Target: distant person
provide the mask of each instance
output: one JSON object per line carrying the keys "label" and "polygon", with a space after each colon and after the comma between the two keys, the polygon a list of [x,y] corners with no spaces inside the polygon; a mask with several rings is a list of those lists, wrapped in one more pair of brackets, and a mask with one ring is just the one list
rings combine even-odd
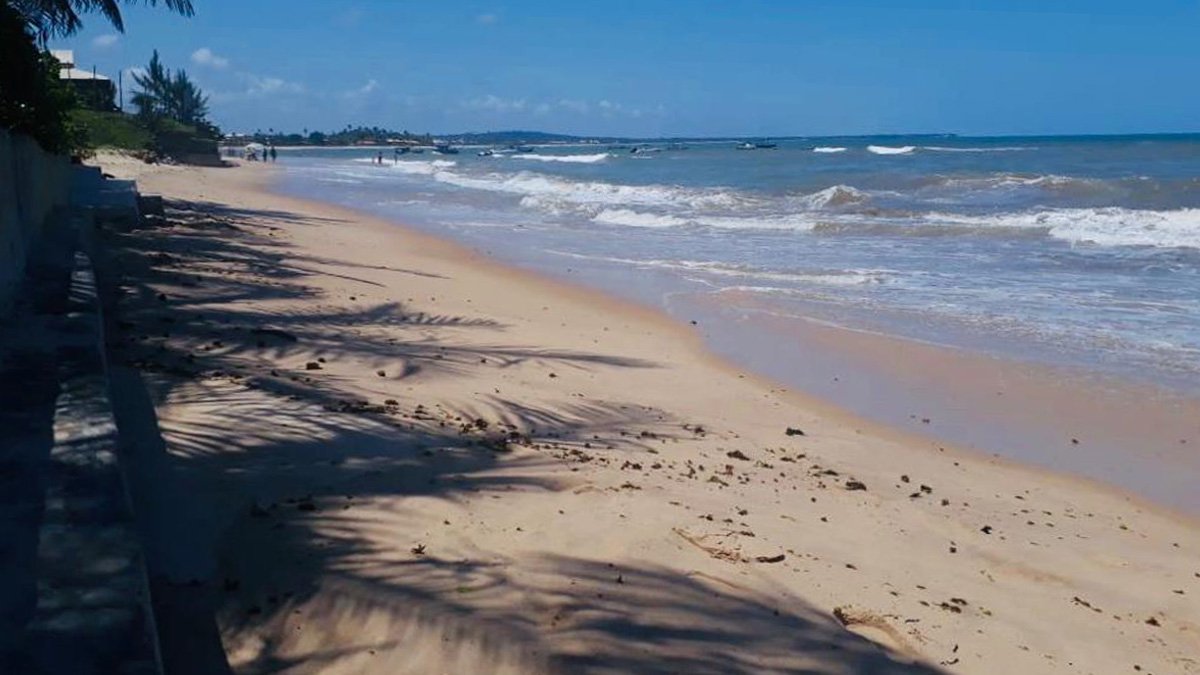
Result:
{"label": "distant person", "polygon": [[269,149],[270,159],[272,163],[276,162],[277,158],[277,151],[274,145],[271,145]]}
{"label": "distant person", "polygon": [[396,147],[398,148],[394,148],[394,165],[398,165],[398,160],[401,153],[400,148]]}
{"label": "distant person", "polygon": [[380,165],[384,164],[383,163],[383,154],[381,150],[378,154],[377,159],[377,163]]}

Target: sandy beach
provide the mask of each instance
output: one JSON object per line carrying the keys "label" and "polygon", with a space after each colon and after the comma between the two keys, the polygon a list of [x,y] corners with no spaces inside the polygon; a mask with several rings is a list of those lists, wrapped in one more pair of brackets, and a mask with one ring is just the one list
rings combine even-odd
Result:
{"label": "sandy beach", "polygon": [[96,163],[166,200],[166,216],[134,231],[107,233],[107,280],[122,287],[110,310],[109,352],[124,430],[140,429],[125,461],[149,559],[165,659],[170,673],[539,673],[543,672],[1200,673],[1200,529],[1196,521],[1089,481],[1007,463],[859,419],[824,402],[740,371],[707,352],[696,330],[644,308],[498,264],[477,252],[352,211],[270,193],[271,167],[198,168],[148,165],[103,154]]}

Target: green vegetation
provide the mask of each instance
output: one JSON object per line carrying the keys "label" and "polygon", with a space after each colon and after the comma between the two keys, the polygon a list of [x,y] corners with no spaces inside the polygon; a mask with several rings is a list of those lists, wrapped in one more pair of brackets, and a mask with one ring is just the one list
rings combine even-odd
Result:
{"label": "green vegetation", "polygon": [[330,132],[310,131],[306,129],[301,133],[285,133],[270,129],[266,132],[259,130],[244,139],[266,144],[293,146],[309,145],[316,146],[328,145],[333,146],[368,144],[386,144],[390,142],[418,143],[427,144],[432,142],[432,136],[428,134],[413,134],[407,131],[396,131],[378,127],[348,126],[343,129]]}
{"label": "green vegetation", "polygon": [[89,148],[108,148],[132,151],[145,151],[155,149],[155,136],[134,117],[120,112],[104,112],[85,109],[77,109],[70,112],[70,120],[75,127],[81,130],[83,146]]}
{"label": "green vegetation", "polygon": [[[60,64],[44,50],[48,38],[74,34],[82,25],[81,14],[98,12],[118,30],[123,30],[119,0],[0,0],[0,127],[31,136],[47,151],[65,154],[81,151],[93,135],[116,134],[116,138],[129,141],[129,134],[117,132],[109,118],[96,118],[104,122],[104,128],[98,130],[82,129],[80,124],[91,121],[87,115],[78,115],[81,106],[71,87],[59,79]],[[165,7],[189,17],[193,12],[191,0],[162,0]],[[158,0],[146,0],[146,4],[156,5]],[[209,124],[204,131],[216,132]]]}
{"label": "green vegetation", "polygon": [[46,149],[52,152],[68,152],[79,143],[79,135],[69,122],[68,112],[77,105],[72,90],[58,79],[59,63],[37,48],[32,31],[19,13],[9,6],[7,0],[0,0],[0,126],[33,137]]}
{"label": "green vegetation", "polygon": [[[429,145],[435,141],[431,134],[417,134],[378,127],[348,126],[338,131],[326,132],[303,130],[303,133],[285,133],[270,129],[265,132],[261,130],[236,140],[251,140],[266,144],[294,146],[336,146],[359,145],[414,144]],[[613,137],[583,137],[532,131],[503,131],[499,132],[464,133],[441,136],[440,139],[453,144],[478,144],[497,145],[591,141],[598,142],[617,142],[629,140]]]}
{"label": "green vegetation", "polygon": [[132,103],[138,108],[138,116],[149,129],[157,128],[166,120],[172,120],[181,124],[209,131],[215,136],[218,130],[207,119],[208,110],[207,98],[182,69],[171,72],[162,65],[156,49],[145,73],[134,75],[134,80],[141,89],[132,96]]}

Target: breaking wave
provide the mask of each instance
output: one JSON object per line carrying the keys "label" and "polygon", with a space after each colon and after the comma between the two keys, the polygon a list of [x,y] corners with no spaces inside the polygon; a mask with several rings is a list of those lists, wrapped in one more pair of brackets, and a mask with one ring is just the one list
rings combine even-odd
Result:
{"label": "breaking wave", "polygon": [[456,166],[457,162],[449,160],[416,161],[408,160],[387,164],[383,167],[409,174],[424,175],[433,175],[439,172]]}
{"label": "breaking wave", "polygon": [[[910,194],[870,191],[840,184],[802,195],[771,195],[725,188],[704,188],[657,184],[639,185],[577,180],[530,171],[471,173],[458,170],[456,161],[439,159],[422,161],[404,160],[381,168],[427,177],[444,184],[517,196],[520,206],[556,216],[565,216],[598,224],[644,228],[694,227],[720,229],[817,231],[823,233],[925,235],[946,236],[956,234],[985,233],[1016,236],[1041,235],[1078,244],[1172,248],[1200,248],[1200,208],[1157,209],[1110,206],[1057,208],[1044,206],[1017,208],[984,215],[951,213],[933,205],[957,203],[975,193],[1001,189],[1036,188],[1044,199],[1066,194],[1072,199],[1102,197],[1115,188],[1110,180],[1053,175],[996,174],[981,176],[939,176]],[[898,154],[910,152],[914,147],[871,146],[873,153]],[[387,173],[359,169],[344,177],[377,177]],[[894,201],[917,196],[918,203]],[[608,157],[607,153],[574,157]]]}
{"label": "breaking wave", "polygon": [[798,205],[804,208],[815,210],[858,204],[868,200],[871,195],[854,187],[838,184],[820,191],[799,197],[794,200]]}
{"label": "breaking wave", "polygon": [[640,212],[628,209],[604,209],[592,218],[594,222],[606,224],[619,225],[631,227],[677,227],[687,225],[690,221],[674,216]]}
{"label": "breaking wave", "polygon": [[1110,207],[1085,209],[1057,209],[979,217],[971,217],[947,214],[929,214],[930,221],[987,228],[1040,229],[1052,237],[1074,243],[1107,246],[1138,246],[1168,248],[1200,248],[1200,209],[1182,209],[1167,211],[1156,211]]}
{"label": "breaking wave", "polygon": [[921,146],[922,150],[937,152],[964,153],[1010,152],[1029,151],[1039,149],[1034,146],[1017,146],[995,147],[959,147],[937,146]]}
{"label": "breaking wave", "polygon": [[609,153],[597,153],[595,154],[567,155],[518,154],[508,155],[496,155],[500,157],[507,157],[514,159],[526,160],[544,162],[585,163],[589,164],[604,161],[610,157]]}
{"label": "breaking wave", "polygon": [[903,146],[899,147],[872,145],[868,145],[867,150],[872,153],[879,155],[900,155],[909,154],[916,150],[916,146]]}

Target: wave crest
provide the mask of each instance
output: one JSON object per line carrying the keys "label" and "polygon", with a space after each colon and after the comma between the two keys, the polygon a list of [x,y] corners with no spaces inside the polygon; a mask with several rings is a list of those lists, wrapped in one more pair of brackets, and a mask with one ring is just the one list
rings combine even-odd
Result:
{"label": "wave crest", "polygon": [[672,216],[641,212],[628,209],[604,209],[591,219],[595,222],[632,227],[677,227],[687,225],[688,221],[684,219]]}
{"label": "wave crest", "polygon": [[1038,148],[1034,146],[1029,146],[965,147],[933,146],[922,146],[920,149],[935,152],[968,153],[1007,152],[1013,152],[1037,150]]}
{"label": "wave crest", "polygon": [[863,203],[870,197],[866,192],[850,186],[838,184],[819,191],[796,198],[796,202],[803,208],[817,210]]}
{"label": "wave crest", "polygon": [[579,163],[595,163],[603,161],[610,157],[609,153],[584,154],[576,155],[553,155],[531,154],[528,153],[524,154],[500,155],[496,156],[524,160],[546,162]]}
{"label": "wave crest", "polygon": [[1074,243],[1108,246],[1140,246],[1164,248],[1200,248],[1200,209],[1181,209],[1169,211],[1159,211],[1106,207],[1107,208],[1058,209],[975,218],[950,215],[942,217],[951,222],[965,223],[986,227],[1035,228],[1043,229],[1052,237]]}
{"label": "wave crest", "polygon": [[890,146],[868,145],[867,150],[872,153],[879,155],[900,155],[909,154],[916,150],[916,146],[906,146],[894,147]]}

